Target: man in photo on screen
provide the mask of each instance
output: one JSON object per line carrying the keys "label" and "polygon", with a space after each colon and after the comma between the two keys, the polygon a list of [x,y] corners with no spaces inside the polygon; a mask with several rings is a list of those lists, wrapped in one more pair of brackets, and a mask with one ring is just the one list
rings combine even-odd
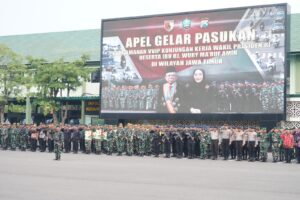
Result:
{"label": "man in photo on screen", "polygon": [[176,113],[180,112],[181,107],[181,103],[180,103],[183,91],[177,81],[178,78],[175,67],[169,67],[166,69],[165,80],[166,82],[160,87],[159,98],[160,105],[158,108],[157,112],[162,113]]}

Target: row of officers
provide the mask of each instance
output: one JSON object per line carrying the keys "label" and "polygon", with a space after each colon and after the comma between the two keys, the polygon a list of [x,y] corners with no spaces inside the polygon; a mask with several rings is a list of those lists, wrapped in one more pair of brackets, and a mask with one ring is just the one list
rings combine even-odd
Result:
{"label": "row of officers", "polygon": [[[251,83],[245,80],[245,83],[239,82],[214,82],[196,85],[181,83],[182,87],[178,87],[176,93],[178,96],[178,104],[180,103],[184,108],[180,108],[178,112],[189,113],[190,111],[185,109],[185,107],[189,108],[192,104],[193,100],[204,101],[196,104],[201,107],[202,103],[208,108],[202,108],[204,112],[264,112],[271,113],[283,109],[283,82],[271,82]],[[127,110],[154,111],[161,112],[160,103],[163,89],[158,85],[153,86],[150,84],[147,86],[143,85],[127,86],[126,85],[109,87],[107,86],[102,89],[102,101],[104,110]]]}
{"label": "row of officers", "polygon": [[3,150],[9,149],[14,150],[18,148],[23,151],[27,150],[36,151],[38,147],[41,152],[55,152],[55,159],[59,160],[63,149],[66,154],[70,152],[77,153],[80,151],[88,154],[92,153],[99,154],[104,153],[109,155],[116,154],[120,156],[125,154],[129,156],[136,155],[140,156],[149,155],[153,155],[158,158],[162,153],[166,158],[175,157],[179,158],[186,157],[190,159],[196,158],[217,160],[221,156],[224,160],[233,159],[238,161],[245,160],[266,162],[268,158],[268,151],[272,150],[272,158],[273,162],[283,161],[290,163],[293,158],[300,164],[300,131],[296,129],[291,130],[275,128],[267,132],[265,128],[249,127],[245,128],[240,126],[234,127],[224,124],[223,126],[199,127],[184,127],[141,125],[135,125],[129,124],[125,127],[121,124],[118,126],[107,125],[101,126],[68,126],[42,125],[38,126],[32,125],[19,125],[15,124],[11,125],[4,124],[0,126],[0,144]]}

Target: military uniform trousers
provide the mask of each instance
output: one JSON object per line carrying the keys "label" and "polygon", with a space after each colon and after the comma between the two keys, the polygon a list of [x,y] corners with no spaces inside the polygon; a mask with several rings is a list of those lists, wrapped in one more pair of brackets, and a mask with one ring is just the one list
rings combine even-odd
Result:
{"label": "military uniform trousers", "polygon": [[96,154],[100,154],[101,152],[101,140],[99,139],[95,139],[94,142],[95,148],[95,152]]}
{"label": "military uniform trousers", "polygon": [[202,142],[200,144],[200,158],[203,159],[207,158],[208,154],[207,156],[208,145],[206,143]]}
{"label": "military uniform trousers", "polygon": [[272,152],[273,162],[277,162],[279,158],[279,146],[278,142],[273,142],[272,145]]}
{"label": "military uniform trousers", "polygon": [[91,153],[91,142],[93,141],[89,140],[85,140],[85,151],[87,154]]}
{"label": "military uniform trousers", "polygon": [[127,148],[126,146],[127,155],[132,156],[133,154],[133,140],[128,140],[126,144]]}
{"label": "military uniform trousers", "polygon": [[62,145],[61,143],[55,142],[54,144],[54,148],[55,158],[56,160],[60,160],[61,157]]}
{"label": "military uniform trousers", "polygon": [[260,147],[260,157],[261,161],[265,162],[267,159],[267,152],[269,144],[268,142],[261,142]]}

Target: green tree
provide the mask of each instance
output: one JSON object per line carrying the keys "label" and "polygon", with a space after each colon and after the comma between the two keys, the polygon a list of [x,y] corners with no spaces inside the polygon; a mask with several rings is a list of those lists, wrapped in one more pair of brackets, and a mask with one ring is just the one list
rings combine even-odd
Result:
{"label": "green tree", "polygon": [[4,109],[6,104],[7,106],[9,98],[12,98],[17,97],[21,95],[22,87],[24,83],[25,79],[24,78],[24,74],[26,74],[26,67],[22,62],[22,58],[11,50],[11,49],[6,46],[2,44],[0,44],[0,122],[3,123],[4,119]]}
{"label": "green tree", "polygon": [[[59,122],[58,121],[57,112],[61,106],[60,102],[57,99],[59,92],[65,90],[67,91],[67,95],[69,97],[70,91],[74,90],[81,85],[83,81],[86,81],[89,77],[91,70],[85,67],[86,61],[88,58],[88,56],[84,55],[79,60],[72,62],[66,62],[62,59],[57,60],[52,63],[46,64],[40,64],[36,65],[36,70],[34,79],[37,86],[38,92],[38,104],[43,108],[44,115],[51,114],[53,115],[53,120],[55,124]],[[63,124],[67,116],[68,110],[68,103],[65,107],[62,118]]]}
{"label": "green tree", "polygon": [[34,76],[34,80],[36,84],[38,92],[37,95],[37,104],[42,107],[44,115],[51,114],[53,115],[54,124],[58,122],[56,113],[59,107],[58,103],[56,102],[56,98],[60,89],[64,89],[65,87],[62,81],[64,77],[62,68],[63,70],[64,63],[62,59],[60,59],[52,63],[46,64],[40,64],[36,66],[36,71]]}
{"label": "green tree", "polygon": [[[73,62],[68,63],[67,62],[63,68],[64,74],[63,83],[65,84],[65,88],[67,93],[67,97],[71,96],[70,95],[70,92],[75,90],[80,86],[81,86],[83,81],[85,81],[89,80],[90,76],[90,75],[93,71],[93,69],[89,69],[85,67],[86,63],[86,62],[89,58],[89,56],[87,55],[82,55],[80,59]],[[62,110],[62,114],[61,119],[62,117],[62,122],[64,125],[66,118],[67,120],[68,112],[68,101],[66,101],[66,103]]]}
{"label": "green tree", "polygon": [[25,81],[24,87],[26,88],[26,124],[28,124],[32,123],[31,118],[31,107],[32,107],[31,103],[37,103],[37,101],[35,101],[31,102],[30,98],[32,97],[36,97],[37,94],[31,90],[32,88],[36,86],[35,79],[35,75],[38,68],[39,67],[46,63],[46,60],[42,58],[34,58],[31,56],[29,56],[25,59],[27,59],[27,72],[24,77]]}

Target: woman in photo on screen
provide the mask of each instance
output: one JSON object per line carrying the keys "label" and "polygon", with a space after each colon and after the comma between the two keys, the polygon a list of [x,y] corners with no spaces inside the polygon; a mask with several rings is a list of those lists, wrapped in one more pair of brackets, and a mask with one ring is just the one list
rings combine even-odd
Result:
{"label": "woman in photo on screen", "polygon": [[213,101],[210,94],[210,89],[206,79],[205,71],[202,69],[198,69],[193,70],[192,81],[189,86],[187,91],[188,95],[186,97],[185,105],[187,114],[188,113],[192,113],[196,114],[205,113],[209,112],[211,107],[211,101]]}

